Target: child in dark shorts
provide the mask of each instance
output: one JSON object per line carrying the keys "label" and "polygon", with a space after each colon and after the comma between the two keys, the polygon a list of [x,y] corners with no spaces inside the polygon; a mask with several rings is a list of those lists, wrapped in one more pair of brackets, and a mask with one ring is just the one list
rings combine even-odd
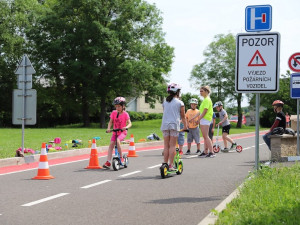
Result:
{"label": "child in dark shorts", "polygon": [[216,108],[219,113],[220,122],[216,125],[218,126],[222,125],[222,137],[224,144],[224,151],[228,151],[229,150],[227,146],[227,142],[230,142],[231,144],[231,148],[229,149],[234,149],[237,145],[237,143],[235,142],[229,137],[228,136],[230,132],[230,121],[229,123],[227,112],[223,109],[223,105],[221,101],[219,101],[214,104],[214,108]]}

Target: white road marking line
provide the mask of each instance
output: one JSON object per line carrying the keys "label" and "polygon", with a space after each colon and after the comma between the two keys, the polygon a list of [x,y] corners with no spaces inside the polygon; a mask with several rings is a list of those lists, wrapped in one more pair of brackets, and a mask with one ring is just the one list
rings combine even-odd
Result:
{"label": "white road marking line", "polygon": [[186,159],[193,158],[195,158],[199,156],[197,155],[193,155],[191,156],[187,156]]}
{"label": "white road marking line", "polygon": [[160,164],[153,166],[147,168],[150,169],[156,168],[161,166],[163,164]]}
{"label": "white road marking line", "polygon": [[121,175],[118,177],[124,177],[132,175],[138,173],[143,172],[141,171],[135,171],[133,172]]}
{"label": "white road marking line", "polygon": [[88,185],[81,187],[81,188],[85,189],[93,187],[99,185],[112,181],[113,180],[104,180],[102,181]]}
{"label": "white road marking line", "polygon": [[41,203],[57,198],[61,197],[65,195],[67,195],[70,193],[61,193],[56,195],[55,195],[42,199],[32,202],[22,205],[23,206],[31,206]]}

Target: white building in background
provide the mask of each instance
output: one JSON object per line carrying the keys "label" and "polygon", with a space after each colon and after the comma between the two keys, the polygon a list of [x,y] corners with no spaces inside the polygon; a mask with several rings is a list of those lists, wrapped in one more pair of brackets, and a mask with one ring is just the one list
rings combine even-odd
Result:
{"label": "white building in background", "polygon": [[145,96],[137,97],[132,97],[134,98],[127,97],[128,100],[126,106],[126,110],[129,111],[141,112],[148,113],[163,113],[162,102],[163,99],[159,100],[156,100],[155,105],[154,103],[154,108],[151,108],[149,103],[147,101],[147,95],[143,95]]}

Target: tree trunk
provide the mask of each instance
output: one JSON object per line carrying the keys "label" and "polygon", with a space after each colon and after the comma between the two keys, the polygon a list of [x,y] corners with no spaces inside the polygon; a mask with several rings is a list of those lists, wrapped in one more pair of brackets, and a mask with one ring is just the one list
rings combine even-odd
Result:
{"label": "tree trunk", "polygon": [[241,105],[242,93],[239,93],[237,97],[237,107],[238,105],[237,109],[238,113],[238,117],[237,128],[241,128],[242,126],[242,112]]}
{"label": "tree trunk", "polygon": [[106,101],[105,103],[106,96],[102,96],[101,98],[100,109],[101,107],[100,118],[100,127],[102,128],[106,128],[106,126],[107,128],[105,119],[106,113]]}
{"label": "tree trunk", "polygon": [[89,127],[90,125],[89,110],[89,106],[86,95],[84,94],[86,93],[83,93],[82,100],[82,109],[83,123],[84,127]]}

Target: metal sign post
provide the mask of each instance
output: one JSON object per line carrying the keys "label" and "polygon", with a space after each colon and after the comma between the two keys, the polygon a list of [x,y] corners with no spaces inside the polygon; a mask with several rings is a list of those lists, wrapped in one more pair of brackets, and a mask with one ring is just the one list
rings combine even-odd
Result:
{"label": "metal sign post", "polygon": [[25,125],[32,125],[36,124],[36,90],[32,89],[32,76],[35,72],[27,55],[23,55],[22,59],[15,73],[18,75],[18,89],[14,90],[13,95],[13,124],[22,124],[22,153],[24,153],[24,133]]}
{"label": "metal sign post", "polygon": [[260,94],[256,94],[256,117],[255,124],[256,128],[255,133],[255,170],[258,170],[259,166],[259,126],[260,122],[259,120],[259,116],[260,112],[259,114],[260,98]]}
{"label": "metal sign post", "polygon": [[[290,97],[293,99],[297,99],[297,156],[300,156],[300,151],[299,134],[299,108],[300,90],[300,73],[292,73],[290,79]],[[295,70],[295,68],[292,68],[292,66],[289,67],[293,70]],[[292,58],[295,54],[291,57]],[[290,63],[290,60],[289,61]]]}

